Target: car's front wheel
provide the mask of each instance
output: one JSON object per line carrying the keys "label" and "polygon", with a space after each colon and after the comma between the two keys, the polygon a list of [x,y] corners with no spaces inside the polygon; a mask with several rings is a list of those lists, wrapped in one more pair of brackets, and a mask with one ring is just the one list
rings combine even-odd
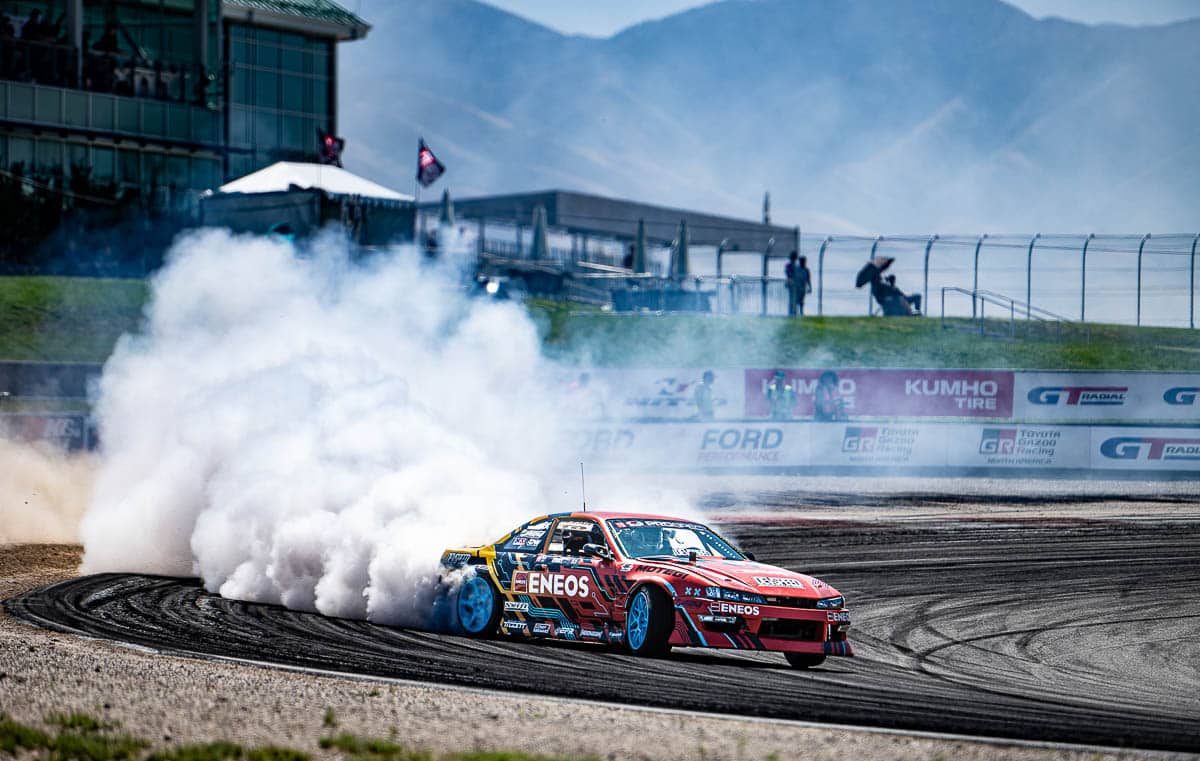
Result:
{"label": "car's front wheel", "polygon": [[664,591],[654,586],[645,585],[638,588],[629,599],[627,611],[625,636],[627,648],[632,654],[642,656],[658,656],[666,654],[670,648],[668,641],[674,625],[674,611],[670,599]]}
{"label": "car's front wheel", "polygon": [[500,602],[494,587],[483,577],[475,575],[463,582],[458,591],[456,603],[456,609],[459,625],[465,634],[474,637],[487,637],[495,631],[500,615]]}
{"label": "car's front wheel", "polygon": [[784,654],[787,661],[793,668],[800,669],[809,669],[819,666],[825,662],[826,656],[822,654],[810,654],[788,652]]}

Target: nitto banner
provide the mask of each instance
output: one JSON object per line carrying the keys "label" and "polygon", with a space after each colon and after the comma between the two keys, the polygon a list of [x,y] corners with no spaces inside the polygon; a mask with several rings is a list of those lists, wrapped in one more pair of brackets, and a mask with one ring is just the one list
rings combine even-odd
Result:
{"label": "nitto banner", "polygon": [[1200,374],[1035,372],[1016,372],[1014,418],[1024,420],[1085,421],[1161,421],[1200,422]]}
{"label": "nitto banner", "polygon": [[[884,418],[919,418],[923,417],[1009,419],[1013,416],[1014,374],[1009,371],[892,369],[888,370],[848,369],[835,371],[837,392],[849,417]],[[814,398],[822,374],[830,371],[815,369],[784,369],[784,383],[790,386],[795,397],[790,416],[797,419],[813,418]],[[775,379],[776,369],[746,369],[745,374],[745,417],[771,417],[772,411],[768,396],[769,386]]]}
{"label": "nitto banner", "polygon": [[[606,369],[579,372],[564,378],[563,383],[569,401],[584,419],[667,419],[672,420],[695,419],[700,417],[698,403],[711,402],[713,419],[739,419],[743,417],[744,395],[743,370],[722,368],[662,369]],[[710,384],[704,384],[705,372],[712,373]]]}

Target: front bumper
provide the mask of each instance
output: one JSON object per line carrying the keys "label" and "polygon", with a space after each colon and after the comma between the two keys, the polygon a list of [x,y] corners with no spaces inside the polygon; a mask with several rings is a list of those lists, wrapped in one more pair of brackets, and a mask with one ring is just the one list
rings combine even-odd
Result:
{"label": "front bumper", "polygon": [[671,645],[682,646],[790,652],[832,656],[853,656],[853,651],[847,635],[851,626],[847,610],[802,609],[764,605],[748,610],[743,605],[736,611],[707,600],[696,600],[677,605],[676,627],[669,641]]}

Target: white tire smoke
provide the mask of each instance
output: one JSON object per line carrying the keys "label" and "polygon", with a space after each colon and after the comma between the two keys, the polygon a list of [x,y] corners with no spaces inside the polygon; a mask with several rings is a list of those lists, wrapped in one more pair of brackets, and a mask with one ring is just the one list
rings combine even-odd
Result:
{"label": "white tire smoke", "polygon": [[224,596],[388,623],[421,624],[428,613],[428,582],[446,545],[489,542],[532,515],[575,507],[548,499],[547,485],[577,478],[577,461],[559,439],[550,368],[542,358],[536,329],[521,307],[468,298],[455,276],[445,268],[423,266],[411,250],[352,265],[344,246],[331,237],[300,253],[283,241],[204,231],[178,241],[154,286],[142,334],[122,339],[104,370],[96,412],[103,448],[92,504],[83,522],[84,572],[125,571],[201,576],[206,588]]}

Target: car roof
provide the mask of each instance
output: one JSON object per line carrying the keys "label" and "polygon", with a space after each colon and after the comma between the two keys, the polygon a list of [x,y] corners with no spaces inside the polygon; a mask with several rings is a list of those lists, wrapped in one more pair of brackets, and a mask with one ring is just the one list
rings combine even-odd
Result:
{"label": "car roof", "polygon": [[564,517],[591,518],[600,520],[619,519],[635,519],[664,520],[688,522],[695,522],[690,520],[672,516],[626,512],[587,511],[587,512],[579,511],[575,512],[554,514],[548,517]]}

